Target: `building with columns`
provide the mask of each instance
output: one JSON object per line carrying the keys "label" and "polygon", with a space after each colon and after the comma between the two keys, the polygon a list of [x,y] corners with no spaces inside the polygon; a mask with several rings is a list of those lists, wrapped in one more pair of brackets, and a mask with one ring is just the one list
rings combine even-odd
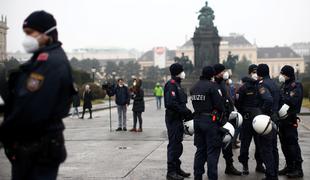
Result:
{"label": "building with columns", "polygon": [[7,59],[7,51],[6,53],[7,42],[6,37],[8,28],[7,25],[7,18],[2,15],[1,14],[0,25],[0,61],[3,61]]}

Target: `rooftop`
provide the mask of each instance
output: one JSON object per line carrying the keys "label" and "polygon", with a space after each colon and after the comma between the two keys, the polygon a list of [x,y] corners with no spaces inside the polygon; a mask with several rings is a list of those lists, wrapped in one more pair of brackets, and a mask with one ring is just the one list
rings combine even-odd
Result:
{"label": "rooftop", "polygon": [[300,56],[296,53],[289,47],[283,47],[275,46],[277,47],[272,47],[258,48],[257,50],[257,54],[258,58],[262,59],[265,58],[299,58]]}

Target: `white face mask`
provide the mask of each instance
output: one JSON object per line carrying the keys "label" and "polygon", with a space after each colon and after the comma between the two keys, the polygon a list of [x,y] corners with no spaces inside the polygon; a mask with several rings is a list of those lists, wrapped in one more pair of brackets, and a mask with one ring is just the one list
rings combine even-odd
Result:
{"label": "white face mask", "polygon": [[279,76],[279,81],[280,83],[284,83],[285,82],[285,78],[281,73]]}
{"label": "white face mask", "polygon": [[228,79],[228,84],[232,85],[230,84],[232,84],[232,80],[230,79]]}
{"label": "white face mask", "polygon": [[123,87],[123,84],[119,84],[119,87]]}
{"label": "white face mask", "polygon": [[27,53],[32,53],[39,49],[39,43],[37,39],[38,38],[35,38],[31,36],[27,35],[23,41],[22,44],[24,48]]}
{"label": "white face mask", "polygon": [[133,86],[136,86],[137,83],[135,82],[133,82]]}
{"label": "white face mask", "polygon": [[251,75],[252,79],[257,80],[258,78],[257,73],[254,73]]}
{"label": "white face mask", "polygon": [[[40,35],[37,37],[33,37],[28,35],[27,34],[25,38],[22,43],[22,44],[24,48],[27,53],[32,53],[39,49],[39,43],[38,39],[42,36]],[[42,34],[47,34],[56,29],[56,26],[55,26],[51,28]]]}
{"label": "white face mask", "polygon": [[225,80],[229,79],[229,74],[226,70],[226,72],[224,72],[223,77],[224,81]]}
{"label": "white face mask", "polygon": [[181,72],[179,76],[181,79],[185,79],[186,75],[184,71],[182,72]]}

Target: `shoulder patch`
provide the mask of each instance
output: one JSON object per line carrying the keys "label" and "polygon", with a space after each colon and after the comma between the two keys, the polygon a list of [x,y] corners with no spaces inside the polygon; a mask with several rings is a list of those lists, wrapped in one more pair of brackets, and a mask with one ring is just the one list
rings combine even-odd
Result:
{"label": "shoulder patch", "polygon": [[259,88],[259,92],[260,94],[264,94],[266,91],[264,87],[260,87],[262,88]]}
{"label": "shoulder patch", "polygon": [[47,53],[40,53],[37,58],[37,61],[47,61],[49,56],[49,54]]}
{"label": "shoulder patch", "polygon": [[296,85],[296,83],[294,81],[292,84],[291,82],[291,87],[293,87],[293,89]]}
{"label": "shoulder patch", "polygon": [[44,80],[44,76],[40,74],[36,73],[31,73],[27,80],[26,88],[31,92],[34,92],[40,89],[42,85]]}
{"label": "shoulder patch", "polygon": [[173,79],[171,79],[170,82],[171,84],[175,84],[177,82]]}

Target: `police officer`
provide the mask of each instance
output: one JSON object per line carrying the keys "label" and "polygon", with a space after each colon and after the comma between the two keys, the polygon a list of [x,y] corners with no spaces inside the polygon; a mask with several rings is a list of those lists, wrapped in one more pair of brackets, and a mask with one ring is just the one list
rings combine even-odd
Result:
{"label": "police officer", "polygon": [[258,82],[257,81],[257,65],[253,64],[248,67],[248,76],[242,78],[242,86],[239,88],[236,102],[236,106],[238,110],[241,114],[243,118],[243,121],[241,129],[240,137],[241,141],[240,156],[238,157],[239,161],[243,166],[243,174],[248,176],[249,172],[248,166],[249,154],[249,148],[253,137],[254,138],[255,148],[255,157],[257,166],[255,171],[264,173],[265,170],[262,164],[262,160],[260,156],[259,150],[258,137],[257,133],[253,130],[252,122],[255,116],[261,114],[259,107],[258,95],[257,86]]}
{"label": "police officer", "polygon": [[[279,89],[276,85],[274,81],[270,79],[269,73],[269,69],[268,65],[264,64],[259,64],[257,69],[257,73],[259,82],[258,86],[259,102],[260,107],[263,114],[270,116],[273,122],[276,123],[278,119],[277,113],[279,109],[279,105],[280,95]],[[267,180],[274,180],[278,179],[278,172],[279,158],[277,146],[277,130],[273,128],[269,134],[265,135],[259,136],[259,141],[261,149],[261,156],[266,167],[265,178]]]}
{"label": "police officer", "polygon": [[213,82],[211,80],[215,72],[212,66],[207,66],[203,68],[202,74],[199,81],[194,85],[190,91],[191,98],[193,106],[195,111],[194,122],[194,144],[197,148],[195,156],[194,165],[194,172],[195,180],[202,180],[202,177],[205,171],[204,166],[206,161],[208,166],[208,179],[213,180],[218,180],[218,171],[217,167],[222,145],[222,138],[223,134],[220,128],[226,123],[221,120],[221,116],[224,111],[224,105],[222,102],[221,97],[218,91],[217,85]]}
{"label": "police officer", "polygon": [[[229,115],[234,109],[233,103],[228,94],[227,93],[226,85],[224,80],[228,79],[229,75],[225,70],[225,66],[222,64],[216,64],[213,66],[215,71],[215,76],[214,76],[217,87],[220,91],[222,99],[222,103],[224,104],[225,110],[223,116],[223,118],[228,119]],[[232,175],[236,175],[240,176],[243,174],[235,168],[233,164],[233,158],[232,145],[231,143],[227,146],[223,146],[222,149],[223,156],[226,162],[225,174]]]}
{"label": "police officer", "polygon": [[281,87],[281,105],[285,104],[289,106],[287,113],[287,117],[279,121],[279,125],[280,139],[282,150],[285,157],[286,163],[286,167],[279,171],[279,175],[286,175],[290,178],[294,178],[303,177],[302,162],[301,152],[300,147],[298,141],[298,134],[297,130],[298,124],[298,118],[296,114],[300,112],[303,96],[303,88],[301,83],[295,81],[294,68],[291,66],[286,65],[281,69],[281,73],[279,77],[279,82],[283,83]]}
{"label": "police officer", "polygon": [[57,37],[56,21],[52,15],[44,11],[36,11],[29,15],[23,23],[23,29],[26,35],[23,45],[26,51],[33,54],[30,60],[23,64],[13,73],[9,77],[8,87],[9,92],[5,107],[4,121],[0,126],[1,138],[5,148],[5,152],[12,165],[12,180],[18,180],[32,179],[41,180],[56,180],[59,166],[66,159],[66,149],[65,149],[63,132],[65,128],[62,119],[68,114],[72,100],[72,96],[76,93],[74,89],[70,65],[65,53]]}
{"label": "police officer", "polygon": [[171,79],[165,84],[164,91],[164,99],[166,111],[165,117],[166,125],[168,133],[168,138],[169,142],[167,148],[167,163],[168,167],[167,176],[166,175],[167,180],[181,180],[185,177],[189,177],[191,173],[187,173],[182,170],[180,166],[181,166],[180,156],[182,155],[183,149],[183,145],[182,145],[184,129],[183,124],[183,119],[190,120],[192,117],[192,112],[186,107],[187,99],[187,95],[181,87],[181,81],[185,78],[185,74],[182,65],[178,64],[179,63],[175,63],[170,66]]}

